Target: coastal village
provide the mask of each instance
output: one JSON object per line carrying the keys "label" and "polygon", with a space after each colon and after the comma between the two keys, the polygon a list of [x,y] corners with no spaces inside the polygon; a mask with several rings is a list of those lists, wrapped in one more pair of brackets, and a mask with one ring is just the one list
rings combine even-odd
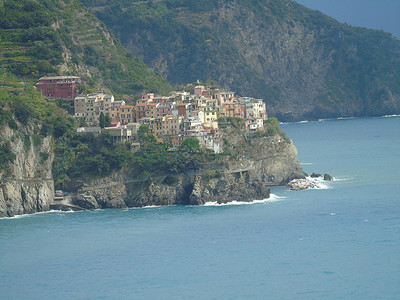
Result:
{"label": "coastal village", "polygon": [[231,117],[245,119],[245,125],[247,132],[255,132],[263,129],[264,122],[267,118],[266,103],[262,100],[249,97],[237,97],[234,92],[212,88],[202,85],[193,86],[190,90],[170,92],[169,96],[158,96],[152,93],[145,93],[137,100],[135,105],[128,105],[122,100],[115,99],[113,95],[101,93],[78,95],[78,85],[82,83],[80,78],[75,76],[55,76],[39,78],[36,88],[49,98],[59,98],[69,100],[74,109],[74,117],[86,126],[80,127],[76,131],[83,133],[92,133],[97,135],[104,131],[109,132],[114,143],[130,143],[133,149],[140,149],[140,144],[138,140],[140,126],[145,125],[147,133],[154,135],[158,142],[173,144],[172,150],[177,149],[182,142],[189,137],[196,138],[203,147],[210,149],[217,153],[221,152],[220,142],[221,130],[218,123],[218,119]]}

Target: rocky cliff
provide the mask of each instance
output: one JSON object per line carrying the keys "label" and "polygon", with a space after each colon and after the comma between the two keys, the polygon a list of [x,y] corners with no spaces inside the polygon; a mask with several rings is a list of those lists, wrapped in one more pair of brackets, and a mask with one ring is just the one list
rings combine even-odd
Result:
{"label": "rocky cliff", "polygon": [[42,138],[33,134],[33,128],[26,128],[18,130],[12,130],[6,125],[1,128],[0,133],[0,141],[10,141],[11,152],[15,154],[15,161],[0,169],[0,217],[7,217],[44,211],[48,211],[54,196],[54,184],[51,171],[52,158],[51,149],[51,137]]}
{"label": "rocky cliff", "polygon": [[282,134],[250,139],[243,135],[231,135],[228,131],[225,136],[229,138],[229,145],[224,144],[226,149],[240,149],[240,157],[232,152],[233,157],[222,161],[205,163],[198,168],[187,170],[180,174],[150,177],[142,180],[133,177],[130,172],[116,173],[112,176],[84,183],[83,187],[73,194],[72,203],[85,209],[139,207],[154,205],[202,205],[207,202],[226,203],[232,201],[250,201],[268,198],[270,193],[268,187],[272,185],[283,185],[295,178],[303,178],[305,174],[300,167],[297,157],[297,150],[289,139]]}

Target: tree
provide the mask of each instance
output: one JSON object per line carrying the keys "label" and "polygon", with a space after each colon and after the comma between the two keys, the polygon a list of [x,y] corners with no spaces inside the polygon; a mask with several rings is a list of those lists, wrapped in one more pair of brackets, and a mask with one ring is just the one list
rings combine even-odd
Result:
{"label": "tree", "polygon": [[111,119],[109,115],[106,115],[105,118],[105,127],[111,127]]}
{"label": "tree", "polygon": [[105,116],[103,112],[101,112],[100,114],[100,118],[99,120],[101,129],[102,128],[106,127],[105,126],[106,120],[105,121]]}
{"label": "tree", "polygon": [[150,131],[149,127],[146,125],[141,125],[139,128],[139,137],[142,137],[143,136]]}
{"label": "tree", "polygon": [[186,139],[185,140],[180,146],[180,149],[186,150],[192,152],[199,151],[200,149],[200,144],[198,139],[191,137],[190,137]]}

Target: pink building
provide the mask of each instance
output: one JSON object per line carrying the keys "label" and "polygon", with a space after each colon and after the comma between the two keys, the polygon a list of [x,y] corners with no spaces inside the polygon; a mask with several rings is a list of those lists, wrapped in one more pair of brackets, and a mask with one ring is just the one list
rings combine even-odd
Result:
{"label": "pink building", "polygon": [[158,107],[157,108],[157,116],[160,117],[168,115],[172,115],[172,107],[170,103],[160,103]]}
{"label": "pink building", "polygon": [[154,97],[154,93],[145,93],[147,94],[143,94],[141,98],[144,99],[148,100],[149,99],[153,99]]}
{"label": "pink building", "polygon": [[218,103],[218,105],[223,105],[225,103],[229,102],[233,102],[234,98],[234,92],[218,92],[214,94],[214,99],[217,99]]}
{"label": "pink building", "polygon": [[264,128],[263,123],[263,119],[261,118],[255,118],[257,119],[252,119],[248,120],[245,122],[246,130],[250,132],[254,132],[258,130],[260,130]]}
{"label": "pink building", "polygon": [[196,86],[194,89],[194,94],[197,95],[202,95],[202,93],[205,89],[205,87],[201,85],[202,86]]}
{"label": "pink building", "polygon": [[135,106],[136,117],[136,121],[138,121],[143,118],[146,117],[146,103],[137,103]]}
{"label": "pink building", "polygon": [[42,92],[43,95],[47,97],[74,100],[78,95],[77,85],[81,83],[80,77],[72,76],[55,76],[51,77],[41,77],[36,85],[37,89]]}

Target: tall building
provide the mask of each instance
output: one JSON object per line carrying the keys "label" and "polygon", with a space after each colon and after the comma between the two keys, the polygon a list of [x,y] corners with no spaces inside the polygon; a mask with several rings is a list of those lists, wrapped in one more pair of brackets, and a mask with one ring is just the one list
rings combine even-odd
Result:
{"label": "tall building", "polygon": [[53,98],[57,98],[73,100],[78,94],[77,85],[81,83],[80,77],[72,76],[54,76],[50,77],[41,77],[36,85],[37,90],[41,91],[44,96]]}

